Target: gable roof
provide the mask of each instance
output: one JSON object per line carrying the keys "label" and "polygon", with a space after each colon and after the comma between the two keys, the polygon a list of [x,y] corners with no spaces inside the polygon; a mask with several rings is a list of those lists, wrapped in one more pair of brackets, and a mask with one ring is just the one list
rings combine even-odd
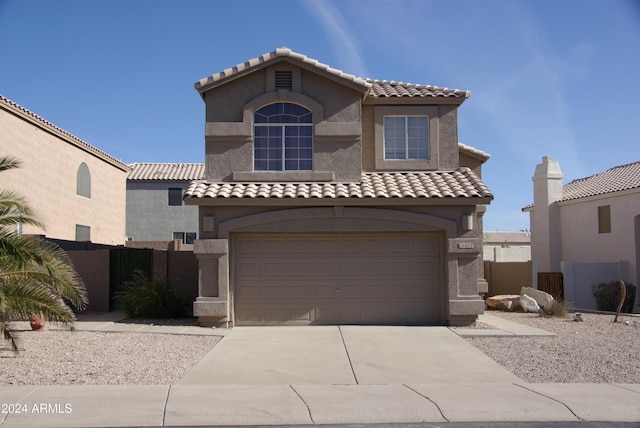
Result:
{"label": "gable roof", "polygon": [[307,65],[316,69],[320,72],[328,73],[356,85],[361,87],[363,92],[367,92],[369,97],[378,98],[407,97],[440,97],[467,98],[471,95],[469,91],[454,89],[443,88],[435,86],[362,78],[346,73],[341,70],[333,68],[316,60],[295,52],[288,48],[282,47],[273,51],[251,59],[247,61],[204,78],[195,83],[195,88],[201,93],[223,81],[244,73],[280,58],[289,58]]}
{"label": "gable roof", "polygon": [[282,198],[305,199],[333,199],[348,198],[355,199],[378,198],[384,199],[397,198],[423,199],[428,198],[442,199],[447,198],[494,198],[489,189],[469,168],[462,167],[452,171],[445,171],[398,173],[391,172],[377,173],[363,173],[359,182],[299,183],[265,183],[193,182],[185,193],[185,199],[192,198],[200,199],[209,198],[228,199],[246,198],[255,199]]}
{"label": "gable roof", "polygon": [[640,188],[640,161],[628,164],[614,167],[603,172],[588,177],[575,180],[563,186],[563,197],[561,201],[565,201],[605,194],[631,189]]}
{"label": "gable roof", "polygon": [[133,163],[128,166],[132,169],[127,176],[127,181],[185,181],[200,180],[204,179],[205,167],[204,163]]}
{"label": "gable roof", "polygon": [[39,116],[31,111],[0,94],[0,109],[3,109],[14,115],[35,125],[50,133],[79,148],[124,171],[129,171],[129,167],[121,161],[101,150]]}

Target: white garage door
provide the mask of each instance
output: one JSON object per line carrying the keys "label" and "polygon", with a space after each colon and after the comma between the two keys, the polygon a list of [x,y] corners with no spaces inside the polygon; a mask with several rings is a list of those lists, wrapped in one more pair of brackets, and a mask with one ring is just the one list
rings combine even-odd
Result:
{"label": "white garage door", "polygon": [[432,234],[324,234],[237,234],[232,240],[234,261],[233,271],[235,320],[237,325],[302,324],[438,324],[442,323],[440,239]]}

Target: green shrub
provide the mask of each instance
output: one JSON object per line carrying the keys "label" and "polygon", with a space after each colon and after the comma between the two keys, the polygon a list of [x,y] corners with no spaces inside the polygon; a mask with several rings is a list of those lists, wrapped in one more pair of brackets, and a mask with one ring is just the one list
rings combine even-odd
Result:
{"label": "green shrub", "polygon": [[569,313],[572,309],[571,305],[562,300],[554,299],[550,305],[541,308],[540,313],[542,316],[551,317],[567,318],[569,316],[568,311]]}
{"label": "green shrub", "polygon": [[[601,283],[594,287],[593,294],[596,300],[598,310],[616,312],[620,299],[621,288],[620,285],[620,281],[613,281],[608,283]],[[630,313],[632,312],[636,296],[636,287],[631,284],[625,283],[626,287],[626,295],[621,312]]]}
{"label": "green shrub", "polygon": [[150,281],[142,271],[136,271],[131,281],[123,283],[121,290],[115,296],[120,308],[131,318],[178,318],[186,316],[186,306],[184,301],[166,281]]}

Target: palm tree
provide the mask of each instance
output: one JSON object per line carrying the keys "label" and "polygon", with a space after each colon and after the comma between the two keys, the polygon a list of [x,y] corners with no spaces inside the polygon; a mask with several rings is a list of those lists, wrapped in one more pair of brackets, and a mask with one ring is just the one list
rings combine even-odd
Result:
{"label": "palm tree", "polygon": [[[83,282],[75,270],[67,254],[54,244],[35,237],[23,236],[14,229],[16,225],[28,224],[43,227],[23,197],[12,191],[0,190],[0,331],[5,339],[9,341],[14,351],[18,349],[15,337],[7,327],[7,322],[16,319],[25,319],[34,314],[42,314],[44,318],[72,330],[75,316],[71,306],[77,309],[84,309],[88,303],[87,293]],[[0,159],[0,172],[19,167],[19,163],[15,158],[3,156]]]}

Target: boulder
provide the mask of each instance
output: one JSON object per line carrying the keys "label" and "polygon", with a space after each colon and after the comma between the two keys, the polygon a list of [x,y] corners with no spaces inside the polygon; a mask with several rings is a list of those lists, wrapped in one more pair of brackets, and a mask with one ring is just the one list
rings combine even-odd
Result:
{"label": "boulder", "polygon": [[486,299],[486,304],[487,308],[506,311],[512,311],[516,310],[519,306],[520,296],[516,295],[496,295]]}
{"label": "boulder", "polygon": [[520,297],[520,305],[524,311],[536,313],[540,311],[540,307],[534,298],[531,297],[526,294],[521,294]]}
{"label": "boulder", "polygon": [[521,295],[524,294],[534,299],[540,307],[549,307],[553,303],[554,299],[552,295],[543,291],[539,290],[529,287],[522,287],[521,291]]}

